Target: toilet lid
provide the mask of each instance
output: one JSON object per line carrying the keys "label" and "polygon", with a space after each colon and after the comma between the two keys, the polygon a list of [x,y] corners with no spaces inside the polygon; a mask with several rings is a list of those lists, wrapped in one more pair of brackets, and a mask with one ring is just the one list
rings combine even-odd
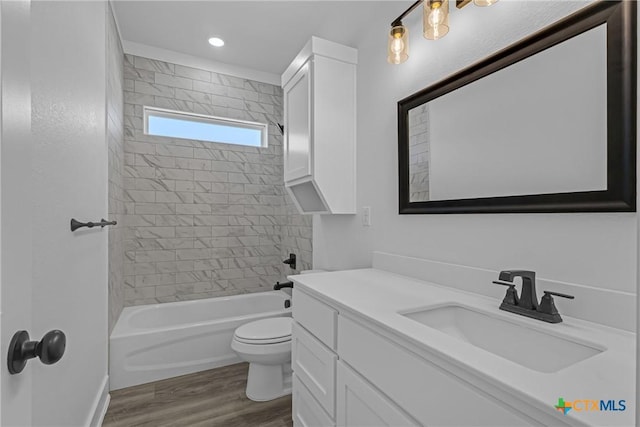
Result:
{"label": "toilet lid", "polygon": [[280,317],[276,318],[262,319],[248,323],[237,328],[235,332],[235,338],[241,342],[246,342],[254,344],[269,344],[287,341],[291,339],[292,318],[288,317]]}

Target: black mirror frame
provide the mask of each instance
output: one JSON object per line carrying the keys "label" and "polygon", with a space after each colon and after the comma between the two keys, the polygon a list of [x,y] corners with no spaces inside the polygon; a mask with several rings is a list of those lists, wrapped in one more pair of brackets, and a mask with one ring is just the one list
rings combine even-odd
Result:
{"label": "black mirror frame", "polygon": [[[398,102],[399,192],[399,214],[488,213],[546,213],[569,212],[636,212],[636,105],[637,101],[636,26],[636,1],[621,0],[615,1],[599,1],[512,45]],[[409,168],[408,112],[413,108],[477,80],[604,23],[607,27],[607,190],[564,193],[410,202]]]}

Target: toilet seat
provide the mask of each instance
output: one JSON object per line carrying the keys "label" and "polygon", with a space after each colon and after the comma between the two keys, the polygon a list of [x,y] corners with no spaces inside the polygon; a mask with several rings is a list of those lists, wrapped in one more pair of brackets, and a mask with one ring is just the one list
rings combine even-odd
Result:
{"label": "toilet seat", "polygon": [[242,343],[256,345],[260,345],[275,344],[284,342],[291,341],[291,336],[276,338],[265,340],[253,340],[242,338],[235,336],[235,340]]}
{"label": "toilet seat", "polygon": [[260,345],[275,344],[290,341],[291,335],[292,319],[289,317],[279,317],[277,318],[263,319],[245,324],[237,328],[234,335],[234,339],[243,343],[255,345]]}

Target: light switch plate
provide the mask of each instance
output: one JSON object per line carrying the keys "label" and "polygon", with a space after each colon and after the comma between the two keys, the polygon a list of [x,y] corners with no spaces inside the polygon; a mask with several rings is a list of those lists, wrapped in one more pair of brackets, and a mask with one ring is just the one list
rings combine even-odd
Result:
{"label": "light switch plate", "polygon": [[362,217],[362,225],[365,226],[371,226],[371,207],[365,206],[364,208],[363,206]]}

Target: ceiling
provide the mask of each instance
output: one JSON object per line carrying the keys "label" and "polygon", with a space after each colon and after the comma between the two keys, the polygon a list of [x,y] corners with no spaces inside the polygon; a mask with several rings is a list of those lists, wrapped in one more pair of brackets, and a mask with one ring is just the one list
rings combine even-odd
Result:
{"label": "ceiling", "polygon": [[[127,41],[169,50],[205,59],[276,74],[281,74],[309,38],[313,35],[351,46],[357,46],[364,29],[379,26],[382,44],[386,41],[387,25],[413,2],[404,0],[384,1],[265,1],[129,1],[121,0],[115,2],[114,8],[122,38]],[[221,37],[227,43],[221,48],[214,48],[206,41],[213,36]]]}

